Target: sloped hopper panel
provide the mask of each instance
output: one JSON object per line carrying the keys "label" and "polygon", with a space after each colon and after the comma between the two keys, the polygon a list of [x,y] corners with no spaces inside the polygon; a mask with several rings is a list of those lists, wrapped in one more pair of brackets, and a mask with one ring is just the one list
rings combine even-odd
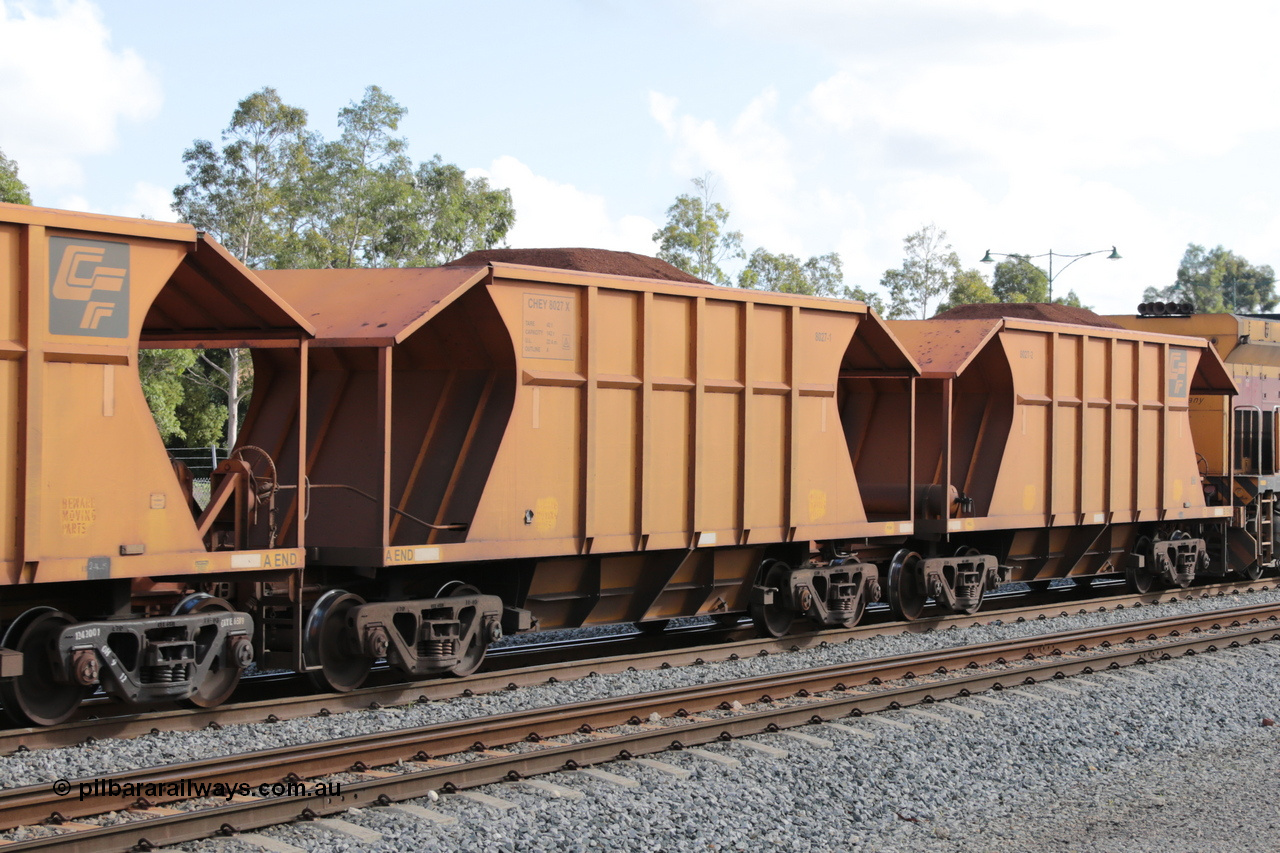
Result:
{"label": "sloped hopper panel", "polygon": [[[1004,349],[989,343],[974,356],[962,374],[954,380],[952,407],[951,470],[947,481],[963,496],[973,501],[973,514],[980,517],[988,514],[1013,420],[1014,407],[1013,378]],[[942,445],[944,416],[942,381],[922,381],[918,406],[917,457],[921,465],[916,482],[938,484],[944,482]],[[935,518],[953,516],[954,508],[935,500],[924,506],[926,516]]]}
{"label": "sloped hopper panel", "polygon": [[[391,350],[391,380],[390,506],[390,544],[465,541],[466,531],[433,531],[413,519],[439,525],[470,523],[511,413],[515,386],[515,359],[510,340],[486,289],[480,286],[465,292]],[[310,355],[308,475],[311,485],[307,526],[307,545],[381,547],[383,531],[380,503],[383,439],[379,426],[380,347],[374,346],[313,347]],[[267,438],[280,434],[279,425],[291,416],[287,409],[295,395],[261,395],[263,411],[250,418],[251,429],[262,423]],[[261,372],[257,381],[277,385],[292,354],[276,350],[256,353],[255,368]],[[275,457],[283,460],[282,480],[293,481],[287,460],[295,457],[290,447]],[[297,508],[289,506],[286,525],[293,526]],[[258,440],[255,429],[244,441],[251,444]]]}
{"label": "sloped hopper panel", "polygon": [[405,514],[394,514],[390,522],[391,545],[466,541],[466,530],[430,530],[413,519],[440,525],[470,525],[513,410],[516,384],[515,355],[511,339],[486,288],[476,287],[429,321],[396,349],[393,384],[391,484],[392,505]]}
{"label": "sloped hopper panel", "polygon": [[148,308],[143,325],[142,341],[157,346],[168,343],[174,346],[204,345],[213,348],[237,346],[249,341],[279,338],[296,339],[314,334],[314,330],[308,322],[221,246],[211,240],[198,239],[194,251],[187,255]]}
{"label": "sloped hopper panel", "polygon": [[867,520],[903,520],[910,517],[908,488],[910,465],[910,408],[912,379],[919,373],[918,368],[875,314],[868,314],[860,324],[841,362],[837,399],[841,422]]}

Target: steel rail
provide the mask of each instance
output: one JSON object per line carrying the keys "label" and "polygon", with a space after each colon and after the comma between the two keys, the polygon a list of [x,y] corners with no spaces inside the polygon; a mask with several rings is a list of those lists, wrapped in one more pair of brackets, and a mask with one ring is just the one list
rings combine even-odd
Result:
{"label": "steel rail", "polygon": [[[826,630],[771,639],[747,639],[686,648],[670,648],[620,655],[528,665],[521,669],[482,672],[464,679],[446,679],[368,687],[344,694],[300,695],[229,704],[210,709],[174,709],[78,719],[55,727],[33,727],[0,731],[0,756],[20,751],[90,744],[100,739],[141,737],[156,731],[193,731],[211,727],[267,722],[478,695],[554,681],[569,681],[595,673],[608,674],[634,669],[651,669],[720,662],[757,655],[800,651],[894,631],[924,633],[955,627],[973,627],[999,622],[1039,621],[1055,617],[1271,589],[1268,584],[1254,581],[1080,600],[1074,599],[969,615],[953,614],[933,616],[913,622],[867,623],[848,629]],[[695,635],[690,632],[675,635],[677,642]],[[636,642],[633,634],[626,641]]]}
{"label": "steel rail", "polygon": [[[1280,620],[1280,603],[1056,633],[1020,639],[852,662],[640,694],[370,734],[98,776],[102,784],[144,781],[157,786],[179,785],[189,780],[231,780],[253,786],[281,781],[287,775],[310,778],[350,770],[354,762],[371,767],[486,749],[490,747],[571,734],[587,725],[592,729],[620,725],[641,725],[650,714],[682,716],[714,709],[729,701],[751,703],[921,676],[981,665],[1003,664],[1102,645],[1111,645],[1216,628],[1244,620]],[[62,818],[85,816],[130,807],[137,795],[97,796],[84,801],[60,796],[47,783],[0,791],[0,829],[43,822],[56,812]],[[77,790],[81,780],[72,780],[71,789]]]}
{"label": "steel rail", "polygon": [[54,837],[21,841],[6,846],[6,850],[21,851],[53,848],[69,851],[98,851],[146,849],[219,835],[228,835],[299,819],[310,819],[352,808],[378,805],[425,796],[433,790],[451,791],[646,754],[719,741],[964,696],[993,689],[998,690],[1111,669],[1251,643],[1280,640],[1280,627],[1270,623],[1223,635],[1182,639],[1149,648],[1113,648],[1093,656],[1063,658],[1024,665],[1014,670],[961,674],[943,681],[909,684],[868,693],[809,698],[801,704],[747,711],[716,719],[690,718],[678,727],[640,727],[640,731],[609,733],[592,742],[549,746],[533,752],[498,754],[488,752],[472,761],[438,766],[344,785],[341,797],[292,797],[239,801],[194,812],[167,815],[120,825],[83,829]]}

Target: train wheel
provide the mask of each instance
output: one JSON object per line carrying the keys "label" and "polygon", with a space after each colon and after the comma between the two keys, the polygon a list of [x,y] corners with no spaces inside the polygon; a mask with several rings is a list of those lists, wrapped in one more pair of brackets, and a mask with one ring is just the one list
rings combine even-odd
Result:
{"label": "train wheel", "polygon": [[1255,560],[1246,566],[1241,567],[1236,570],[1242,577],[1250,581],[1257,580],[1262,576],[1264,569],[1259,561]]}
{"label": "train wheel", "polygon": [[[178,704],[195,708],[210,708],[218,706],[230,697],[240,682],[241,670],[229,657],[229,652],[224,642],[223,648],[213,652],[203,649],[197,649],[197,654],[201,656],[207,652],[215,655],[204,679],[187,699],[181,700]],[[234,612],[233,606],[224,599],[215,597],[206,593],[195,593],[186,597],[174,608],[173,615],[183,615],[207,611]]]}
{"label": "train wheel", "polygon": [[906,621],[913,621],[919,618],[923,611],[927,597],[917,567],[921,558],[917,553],[903,549],[896,553],[891,562],[887,580],[888,603],[891,612],[896,619]]}
{"label": "train wheel", "polygon": [[[1154,588],[1156,583],[1156,577],[1143,569],[1139,569],[1134,565],[1134,561],[1130,559],[1125,561],[1124,573],[1127,586],[1131,592],[1138,594],[1146,594]],[[1133,553],[1143,555],[1148,563],[1153,562],[1153,554],[1150,540],[1144,536],[1137,541]]]}
{"label": "train wheel", "polygon": [[[466,648],[461,654],[458,662],[449,670],[449,674],[455,677],[465,677],[477,671],[485,656],[488,644],[487,638],[483,636],[483,625],[465,626],[471,628],[470,639]],[[477,587],[458,581],[451,581],[440,590],[437,597],[458,596],[477,596],[481,594]]]}
{"label": "train wheel", "polygon": [[25,612],[8,627],[2,642],[3,647],[23,653],[23,675],[0,682],[0,697],[5,715],[16,725],[52,726],[67,720],[93,689],[79,685],[63,683],[55,679],[51,651],[56,638],[63,628],[75,622],[73,617],[49,607],[36,607]]}
{"label": "train wheel", "polygon": [[670,624],[671,619],[659,619],[635,623],[635,626],[641,634],[650,635],[657,635],[663,633]]}
{"label": "train wheel", "polygon": [[466,650],[460,657],[459,662],[449,670],[449,674],[455,677],[466,677],[477,671],[485,656],[488,647],[483,641],[478,630],[473,634]]}
{"label": "train wheel", "polygon": [[781,561],[772,560],[766,562],[762,568],[762,586],[776,588],[779,592],[773,604],[763,605],[752,605],[750,609],[752,618],[759,630],[766,636],[777,638],[786,635],[790,630],[795,618],[794,613],[779,600],[790,573],[789,567]]}
{"label": "train wheel", "polygon": [[373,659],[359,651],[351,641],[347,615],[351,610],[366,603],[360,596],[341,590],[331,590],[323,595],[315,604],[308,615],[304,632],[304,647],[305,659],[309,665],[319,664],[321,669],[308,672],[308,676],[317,689],[342,693],[349,692],[361,686],[368,676]]}

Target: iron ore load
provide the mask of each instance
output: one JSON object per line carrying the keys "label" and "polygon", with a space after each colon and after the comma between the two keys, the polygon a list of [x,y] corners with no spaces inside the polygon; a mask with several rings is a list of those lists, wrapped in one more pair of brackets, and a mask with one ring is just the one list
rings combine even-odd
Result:
{"label": "iron ore load", "polygon": [[[782,636],[800,619],[821,627],[856,624],[868,602],[886,598],[898,618],[917,619],[930,601],[945,610],[972,612],[998,583],[1123,574],[1137,590],[1228,572],[1253,577],[1272,563],[1270,480],[1275,473],[1275,412],[1233,421],[1233,377],[1203,332],[1079,324],[1084,317],[988,317],[885,323],[862,303],[714,287],[648,257],[592,250],[495,250],[432,269],[250,271],[192,227],[0,204],[0,620],[0,704],[17,723],[56,724],[97,688],[124,702],[175,701],[210,707],[228,699],[249,664],[307,673],[326,690],[354,690],[381,659],[411,679],[474,672],[491,644],[510,632],[703,616],[730,623],[749,613],[763,632]],[[197,500],[189,470],[169,460],[140,390],[139,348],[241,348],[252,352],[256,386],[237,447],[213,475],[209,498]]]}

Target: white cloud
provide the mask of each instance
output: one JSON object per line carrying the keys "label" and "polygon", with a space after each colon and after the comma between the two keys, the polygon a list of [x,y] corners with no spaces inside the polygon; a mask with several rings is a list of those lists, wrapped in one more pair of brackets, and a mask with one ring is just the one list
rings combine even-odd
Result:
{"label": "white cloud", "polygon": [[111,150],[115,144],[117,123],[122,120],[142,120],[156,115],[162,99],[158,82],[134,51],[114,49],[98,8],[85,0],[57,0],[45,15],[21,3],[0,0],[0,100],[5,118],[0,125],[0,148],[19,163],[24,182],[45,192],[76,187],[83,182],[82,157]]}
{"label": "white cloud", "polygon": [[[983,251],[1081,253],[1117,245],[1124,260],[1082,259],[1055,282],[1055,295],[1074,289],[1086,303],[1110,314],[1131,311],[1145,288],[1170,284],[1187,241],[1226,242],[1260,264],[1280,241],[1280,214],[1269,162],[1229,171],[1223,163],[1280,128],[1280,116],[1264,106],[1280,99],[1280,82],[1268,48],[1280,11],[1229,1],[1208,14],[1197,3],[1047,4],[1034,0],[848,2],[799,0],[784,7],[761,0],[702,0],[714,20],[768,41],[819,50],[829,59],[826,77],[792,80],[785,90],[804,93],[783,100],[772,82],[735,115],[685,113],[671,94],[650,95],[650,115],[671,142],[671,172],[685,178],[711,171],[721,178],[719,195],[748,244],[805,255],[838,250],[845,262],[846,282],[869,288],[902,259],[902,238],[930,221],[945,229],[966,266],[975,266]],[[1198,176],[1208,164],[1227,181],[1239,174],[1252,183],[1234,186]]]}
{"label": "white cloud", "polygon": [[469,176],[485,176],[493,186],[510,189],[516,213],[516,223],[507,236],[507,242],[511,247],[526,248],[592,247],[654,255],[657,249],[651,238],[658,226],[650,220],[636,215],[614,216],[609,212],[605,198],[536,174],[526,165],[514,157],[505,155],[496,159],[488,170],[475,169],[467,171]]}
{"label": "white cloud", "polygon": [[714,122],[678,112],[678,100],[655,91],[649,94],[650,114],[674,144],[671,157],[672,172],[692,179],[711,172],[714,182],[713,198],[731,211],[730,229],[743,230],[747,252],[761,243],[753,241],[752,235],[768,235],[770,251],[802,251],[804,240],[794,229],[794,220],[790,213],[797,200],[797,179],[791,140],[777,125],[778,92],[769,88],[750,101],[725,129]]}

